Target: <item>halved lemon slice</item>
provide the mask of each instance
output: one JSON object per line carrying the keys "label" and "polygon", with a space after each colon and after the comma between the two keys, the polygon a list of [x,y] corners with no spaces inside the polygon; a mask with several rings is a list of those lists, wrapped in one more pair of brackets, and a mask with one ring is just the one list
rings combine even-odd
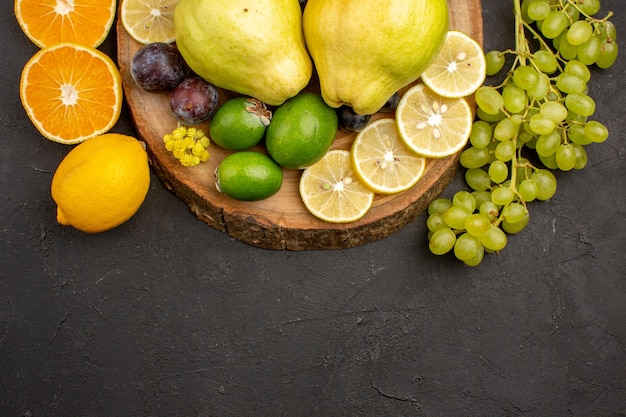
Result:
{"label": "halved lemon slice", "polygon": [[96,49],[72,43],[60,43],[40,50],[27,62],[22,72],[20,82],[20,99],[30,119],[43,136],[54,141],[67,144],[74,144],[104,133],[112,128],[120,116],[123,98],[121,78],[116,65],[108,56]]}
{"label": "halved lemon slice", "polygon": [[120,18],[124,27],[131,37],[142,44],[146,44],[154,42],[161,42],[170,43],[175,40],[175,31],[173,15],[175,7],[179,0],[123,0],[121,4]]}
{"label": "halved lemon slice", "polygon": [[423,84],[419,83],[410,88],[400,99],[396,112],[396,122],[400,136],[410,149],[422,156],[428,158],[442,158],[454,154],[462,149],[467,143],[471,130],[473,120],[471,108],[464,98],[444,98],[434,93]]}
{"label": "halved lemon slice", "polygon": [[20,26],[24,32],[38,47],[42,48],[63,42],[73,42],[96,48],[104,41],[110,30],[114,20],[117,0],[16,0],[14,4],[14,12]]}
{"label": "halved lemon slice", "polygon": [[357,135],[351,148],[351,155],[354,170],[362,183],[376,193],[383,194],[395,194],[411,188],[422,176],[426,165],[426,159],[418,155],[408,148],[399,135],[395,120],[387,117],[371,123]]}
{"label": "halved lemon slice", "polygon": [[322,159],[303,171],[299,184],[300,195],[307,209],[315,216],[325,221],[333,223],[344,223],[353,222],[364,216],[368,211],[373,203],[374,193],[359,182],[352,170],[349,151],[343,150],[330,150]]}
{"label": "halved lemon slice", "polygon": [[470,96],[484,83],[486,76],[486,63],[483,49],[474,39],[460,31],[449,31],[440,52],[433,62],[423,73],[421,77],[424,84],[440,96],[454,98]]}

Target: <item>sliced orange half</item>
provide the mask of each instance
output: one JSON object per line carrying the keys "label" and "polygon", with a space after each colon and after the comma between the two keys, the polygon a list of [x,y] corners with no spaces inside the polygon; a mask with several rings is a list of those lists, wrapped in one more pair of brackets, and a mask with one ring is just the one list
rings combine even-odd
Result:
{"label": "sliced orange half", "polygon": [[72,43],[60,43],[40,50],[27,62],[22,72],[20,83],[20,96],[22,104],[30,119],[43,136],[54,141],[67,144],[74,144],[106,132],[112,128],[119,118],[123,97],[120,73],[115,64],[108,56],[96,49]]}
{"label": "sliced orange half", "polygon": [[101,44],[107,36],[114,20],[117,0],[15,0],[14,11],[18,22],[24,32],[38,47],[42,48],[63,42],[72,42],[96,48]]}

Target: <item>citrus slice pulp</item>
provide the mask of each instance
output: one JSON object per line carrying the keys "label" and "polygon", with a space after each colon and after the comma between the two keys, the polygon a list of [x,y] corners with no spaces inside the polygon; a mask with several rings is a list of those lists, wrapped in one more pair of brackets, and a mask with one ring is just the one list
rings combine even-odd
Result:
{"label": "citrus slice pulp", "polygon": [[174,10],[179,0],[123,0],[121,4],[120,16],[123,26],[132,38],[141,43],[146,44],[154,42],[172,43],[175,39]]}
{"label": "citrus slice pulp", "polygon": [[467,143],[471,130],[473,119],[471,108],[464,98],[444,98],[434,93],[423,84],[419,83],[410,88],[400,99],[396,112],[396,122],[400,136],[407,146],[419,155],[428,158],[441,158],[452,155],[461,150]]}
{"label": "citrus slice pulp", "polygon": [[16,0],[14,4],[14,10],[16,18],[23,31],[31,41],[41,48],[64,42],[73,42],[96,48],[101,44],[109,33],[115,16],[117,0]]}
{"label": "citrus slice pulp", "polygon": [[115,64],[108,56],[96,49],[72,43],[61,43],[39,50],[24,66],[20,81],[20,99],[30,119],[43,136],[54,141],[67,144],[74,144],[106,132],[112,128],[119,118],[121,110],[123,97],[120,73]]}
{"label": "citrus slice pulp", "polygon": [[383,194],[395,194],[406,190],[413,186],[422,177],[426,164],[426,159],[418,155],[408,148],[399,135],[395,121],[390,118],[383,118],[370,123],[365,129],[358,133],[352,145],[351,154],[354,171],[364,185],[376,193]]}
{"label": "citrus slice pulp", "polygon": [[423,83],[440,96],[453,98],[470,96],[484,83],[486,76],[486,63],[483,49],[474,39],[460,31],[449,31],[439,54],[421,76]]}
{"label": "citrus slice pulp", "polygon": [[304,170],[301,176],[299,187],[301,197],[307,209],[315,216],[325,221],[333,223],[346,223],[356,221],[365,215],[373,204],[374,193],[359,182],[352,170],[350,159],[350,152],[343,150],[329,150],[322,159]]}

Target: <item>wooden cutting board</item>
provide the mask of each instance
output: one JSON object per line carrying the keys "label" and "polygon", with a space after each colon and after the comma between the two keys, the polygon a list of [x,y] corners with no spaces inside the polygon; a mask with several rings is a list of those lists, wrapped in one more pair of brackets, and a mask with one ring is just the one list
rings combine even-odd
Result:
{"label": "wooden cutting board", "polygon": [[[199,219],[211,226],[251,245],[269,249],[304,250],[349,248],[372,242],[392,234],[417,218],[453,179],[458,165],[458,155],[438,160],[430,160],[423,178],[411,189],[401,194],[389,196],[377,196],[368,214],[356,222],[345,224],[334,224],[321,221],[309,213],[300,199],[298,188],[301,171],[285,170],[283,184],[279,192],[266,200],[251,202],[236,201],[219,193],[215,188],[214,171],[228,152],[215,145],[208,147],[211,154],[209,161],[192,168],[183,167],[164,147],[161,137],[176,127],[177,123],[169,108],[169,95],[148,93],[141,90],[133,81],[129,71],[130,63],[135,52],[142,46],[131,38],[117,18],[117,33],[118,61],[127,102],[139,136],[146,144],[152,168],[166,187],[184,201]],[[483,40],[482,21],[482,9],[480,0],[448,0],[450,17],[450,28],[465,32],[482,44]],[[349,149],[355,134],[339,131],[332,148]],[[221,89],[221,102],[233,94]],[[208,133],[208,122],[200,126]],[[391,116],[378,114],[371,119]],[[310,87],[315,90],[317,86],[313,83]],[[256,149],[265,152],[262,147]]]}

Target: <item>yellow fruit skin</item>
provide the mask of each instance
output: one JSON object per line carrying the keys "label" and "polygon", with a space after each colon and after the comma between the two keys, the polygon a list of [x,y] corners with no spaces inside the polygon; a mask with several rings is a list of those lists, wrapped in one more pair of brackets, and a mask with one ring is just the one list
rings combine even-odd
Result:
{"label": "yellow fruit skin", "polygon": [[181,0],[176,7],[174,17],[177,45],[182,55],[193,71],[218,87],[253,97],[270,105],[279,105],[302,90],[308,83],[312,74],[312,62],[307,52],[302,33],[302,13],[298,3],[293,0],[266,0],[262,1],[240,0]]}
{"label": "yellow fruit skin", "polygon": [[150,182],[150,174],[147,154],[141,142],[130,136],[113,133],[108,133],[86,140],[72,149],[60,163],[52,179],[51,190],[52,197],[57,205],[57,220],[60,224],[72,226],[86,233],[98,233],[117,227],[132,217],[142,204],[148,191]]}
{"label": "yellow fruit skin", "polygon": [[359,114],[373,114],[381,108],[392,94],[417,79],[434,58],[442,47],[449,25],[447,0],[308,0],[303,19],[303,29],[307,46],[318,72],[322,96],[331,107],[349,105]]}

